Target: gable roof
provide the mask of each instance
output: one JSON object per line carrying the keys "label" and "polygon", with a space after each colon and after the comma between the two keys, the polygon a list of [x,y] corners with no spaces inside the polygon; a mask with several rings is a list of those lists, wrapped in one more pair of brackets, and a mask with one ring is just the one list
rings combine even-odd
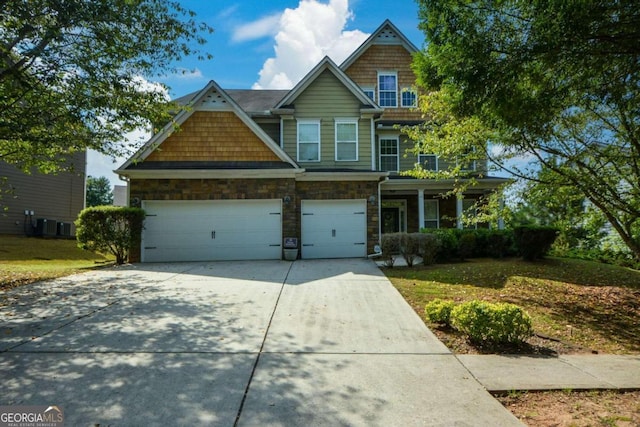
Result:
{"label": "gable roof", "polygon": [[327,55],[319,64],[318,64],[275,106],[274,110],[284,109],[289,105],[303,92],[325,71],[329,71],[364,105],[369,108],[371,112],[378,112],[382,113],[383,109],[367,96],[357,84],[350,79]]}
{"label": "gable roof", "polygon": [[381,26],[376,29],[367,40],[350,55],[340,66],[341,70],[345,70],[351,65],[372,45],[401,45],[412,54],[420,50],[410,41],[406,37],[389,19],[388,19],[383,22]]}
{"label": "gable roof", "polygon": [[167,124],[147,142],[115,172],[119,173],[123,172],[128,168],[139,161],[143,161],[175,131],[175,125],[182,125],[196,111],[232,111],[279,159],[299,170],[299,167],[287,153],[254,121],[248,115],[229,94],[224,91],[213,79],[199,92],[186,95],[175,100],[188,107],[182,110],[175,116],[174,121]]}

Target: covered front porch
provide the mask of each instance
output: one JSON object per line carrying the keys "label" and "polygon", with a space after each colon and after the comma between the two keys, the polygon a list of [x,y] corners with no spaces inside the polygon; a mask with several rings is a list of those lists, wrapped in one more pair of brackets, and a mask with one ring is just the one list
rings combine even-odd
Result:
{"label": "covered front porch", "polygon": [[[438,180],[418,179],[399,177],[392,177],[380,184],[380,197],[381,233],[406,232],[410,233],[419,231],[424,228],[430,229],[449,228],[488,228],[490,224],[480,223],[465,226],[462,219],[464,213],[468,213],[478,202],[482,203],[484,198],[495,191],[503,184],[509,181],[505,178],[486,178],[478,179],[476,185],[470,187],[460,197],[453,196],[443,197],[442,194],[450,190],[456,183],[452,180]],[[504,227],[504,223],[500,218],[497,225],[500,230]]]}

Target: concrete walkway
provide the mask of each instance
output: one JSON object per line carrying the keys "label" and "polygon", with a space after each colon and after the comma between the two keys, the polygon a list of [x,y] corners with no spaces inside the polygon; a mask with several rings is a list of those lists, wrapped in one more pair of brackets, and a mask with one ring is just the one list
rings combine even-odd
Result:
{"label": "concrete walkway", "polygon": [[443,426],[522,425],[486,391],[540,388],[588,388],[597,383],[598,388],[640,388],[638,357],[575,356],[557,359],[498,356],[455,356],[438,341],[374,264],[366,260],[335,260],[327,261],[202,263],[138,265],[97,271],[22,287],[0,295],[0,405],[58,405],[64,409],[66,425],[271,425],[275,426],[320,425]]}

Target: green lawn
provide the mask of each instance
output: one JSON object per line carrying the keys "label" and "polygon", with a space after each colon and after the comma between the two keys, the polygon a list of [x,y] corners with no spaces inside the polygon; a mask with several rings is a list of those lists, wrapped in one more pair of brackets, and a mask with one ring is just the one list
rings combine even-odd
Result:
{"label": "green lawn", "polygon": [[60,277],[104,265],[113,261],[112,257],[105,256],[78,248],[75,240],[30,238],[29,237],[0,235],[0,289],[6,289],[24,284],[42,280]]}
{"label": "green lawn", "polygon": [[405,298],[424,319],[423,305],[434,298],[451,299],[457,301],[476,299],[498,302],[509,302],[521,306],[531,315],[535,331],[583,347],[606,353],[640,353],[640,272],[615,266],[580,260],[552,258],[543,261],[532,263],[514,259],[502,260],[478,259],[460,263],[437,265],[424,267],[384,269],[385,273]]}

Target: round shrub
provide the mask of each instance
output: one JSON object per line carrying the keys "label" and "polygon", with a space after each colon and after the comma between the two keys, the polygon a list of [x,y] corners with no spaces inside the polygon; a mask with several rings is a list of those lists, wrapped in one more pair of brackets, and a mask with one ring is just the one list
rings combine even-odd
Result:
{"label": "round shrub", "polygon": [[533,334],[530,316],[518,306],[506,303],[495,304],[482,301],[474,300],[456,306],[451,313],[451,326],[467,335],[471,342],[481,344],[485,343],[492,344],[510,344],[522,342]]}
{"label": "round shrub", "polygon": [[417,234],[418,244],[418,252],[419,256],[423,258],[423,265],[431,265],[435,263],[437,255],[440,245],[440,240],[438,235],[422,232]]}
{"label": "round shrub", "polygon": [[434,299],[425,305],[425,314],[428,320],[433,323],[437,323],[446,325],[450,327],[450,319],[451,311],[454,309],[455,305],[454,301],[438,299]]}

